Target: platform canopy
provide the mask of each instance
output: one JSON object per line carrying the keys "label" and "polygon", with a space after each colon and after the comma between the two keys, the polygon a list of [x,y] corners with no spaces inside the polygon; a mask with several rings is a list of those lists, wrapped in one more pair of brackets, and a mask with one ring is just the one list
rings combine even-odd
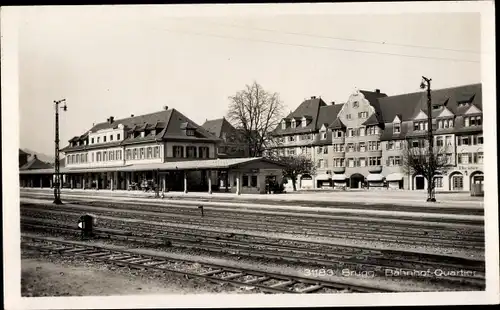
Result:
{"label": "platform canopy", "polygon": [[[265,168],[270,168],[279,169],[284,167],[284,165],[262,157],[254,157],[250,158],[239,158],[191,160],[175,161],[161,163],[135,164],[117,166],[83,168],[69,168],[65,167],[60,169],[60,174],[85,173],[114,172],[117,171],[127,172],[136,171],[153,171],[157,170],[164,171],[202,170],[232,169],[255,164],[257,168],[262,165]],[[26,171],[20,171],[20,174],[51,174],[56,173],[52,167],[48,169],[38,169]]]}
{"label": "platform canopy", "polygon": [[367,177],[367,181],[370,182],[382,182],[384,180],[384,176],[380,174],[369,174]]}
{"label": "platform canopy", "polygon": [[332,176],[332,180],[337,181],[344,181],[349,178],[344,174],[335,174],[333,175]]}
{"label": "platform canopy", "polygon": [[401,181],[403,179],[404,175],[401,173],[393,173],[389,174],[386,178],[386,179],[388,182],[393,181]]}

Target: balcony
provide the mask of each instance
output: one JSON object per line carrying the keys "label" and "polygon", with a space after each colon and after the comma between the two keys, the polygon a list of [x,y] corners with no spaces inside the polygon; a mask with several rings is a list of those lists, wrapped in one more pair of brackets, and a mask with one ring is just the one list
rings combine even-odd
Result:
{"label": "balcony", "polygon": [[380,165],[376,166],[369,166],[368,169],[369,173],[378,173],[382,172],[382,166]]}
{"label": "balcony", "polygon": [[333,145],[334,144],[341,144],[345,143],[345,136],[341,136],[343,137],[333,137],[331,140]]}
{"label": "balcony", "polygon": [[333,173],[344,173],[345,171],[345,167],[333,167],[332,169]]}

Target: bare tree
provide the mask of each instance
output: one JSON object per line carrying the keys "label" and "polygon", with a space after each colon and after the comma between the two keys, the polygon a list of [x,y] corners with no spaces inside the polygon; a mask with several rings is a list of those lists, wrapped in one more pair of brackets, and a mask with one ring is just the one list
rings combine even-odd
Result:
{"label": "bare tree", "polygon": [[451,159],[450,157],[452,152],[445,146],[434,146],[432,152],[429,151],[427,141],[420,139],[418,145],[413,146],[409,143],[412,141],[407,141],[402,151],[402,165],[404,173],[411,175],[422,175],[427,181],[428,186],[429,198],[434,198],[435,202],[435,175],[445,174],[451,167]]}
{"label": "bare tree", "polygon": [[284,108],[278,93],[272,93],[264,90],[262,86],[255,81],[250,85],[246,85],[244,89],[229,97],[230,101],[227,117],[230,122],[241,132],[243,139],[248,146],[249,150],[249,156],[253,157],[257,156],[261,156],[272,138],[270,134],[280,122],[282,118]]}
{"label": "bare tree", "polygon": [[296,183],[298,175],[307,174],[314,174],[316,170],[314,163],[311,159],[307,157],[302,155],[294,156],[282,156],[273,154],[268,157],[276,162],[283,164],[285,166],[283,169],[283,177],[288,178],[292,181],[293,189],[296,192]]}

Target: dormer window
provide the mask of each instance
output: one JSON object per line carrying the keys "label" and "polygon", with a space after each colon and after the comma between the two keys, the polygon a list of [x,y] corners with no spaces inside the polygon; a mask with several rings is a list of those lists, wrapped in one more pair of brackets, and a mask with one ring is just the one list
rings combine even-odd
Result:
{"label": "dormer window", "polygon": [[302,127],[306,127],[307,125],[307,119],[303,118],[302,121]]}
{"label": "dormer window", "polygon": [[143,130],[141,133],[141,137],[145,137],[145,133]]}
{"label": "dormer window", "polygon": [[294,119],[291,123],[291,128],[295,128],[296,126],[296,122]]}
{"label": "dormer window", "polygon": [[281,125],[282,130],[285,130],[286,128],[286,120],[282,120]]}
{"label": "dormer window", "polygon": [[117,140],[120,140],[120,134],[118,132],[117,136]]}
{"label": "dormer window", "polygon": [[187,129],[186,131],[186,135],[189,136],[194,136],[195,134],[194,135],[194,130],[192,129]]}
{"label": "dormer window", "polygon": [[393,128],[393,132],[394,134],[398,134],[401,133],[401,123],[394,123],[393,126],[394,126]]}
{"label": "dormer window", "polygon": [[476,126],[481,126],[482,124],[482,120],[481,116],[467,116],[469,117],[465,117],[465,127]]}

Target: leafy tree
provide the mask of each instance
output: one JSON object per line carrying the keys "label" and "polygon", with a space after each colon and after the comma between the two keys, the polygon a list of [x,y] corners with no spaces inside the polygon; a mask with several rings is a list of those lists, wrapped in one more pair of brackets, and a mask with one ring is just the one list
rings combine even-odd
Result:
{"label": "leafy tree", "polygon": [[274,154],[270,154],[269,158],[276,162],[283,164],[286,168],[283,168],[283,177],[292,180],[293,190],[296,191],[296,182],[299,175],[308,174],[314,174],[316,169],[313,161],[309,158],[302,155],[294,156],[281,156]]}

